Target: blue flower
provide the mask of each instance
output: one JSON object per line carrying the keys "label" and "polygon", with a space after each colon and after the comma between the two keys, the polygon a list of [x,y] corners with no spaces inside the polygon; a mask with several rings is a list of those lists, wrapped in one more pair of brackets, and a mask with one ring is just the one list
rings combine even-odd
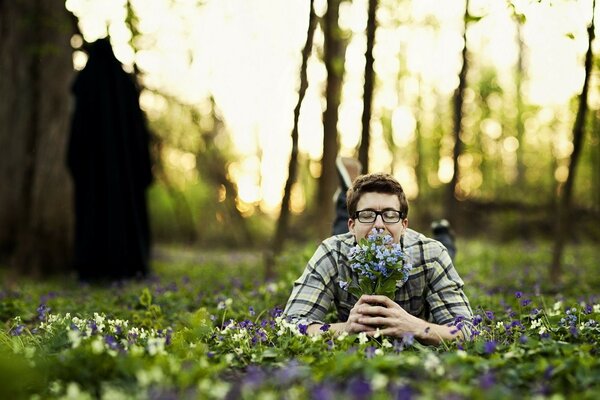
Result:
{"label": "blue flower", "polygon": [[487,341],[484,345],[484,351],[486,354],[490,354],[494,352],[495,352],[497,346],[496,342],[492,340],[493,341]]}
{"label": "blue flower", "polygon": [[19,324],[10,331],[12,332],[10,332],[12,336],[20,336],[22,333],[25,327],[25,325],[21,324]]}
{"label": "blue flower", "polygon": [[302,324],[298,324],[298,327],[299,331],[302,335],[306,335],[307,333],[307,331],[308,325]]}

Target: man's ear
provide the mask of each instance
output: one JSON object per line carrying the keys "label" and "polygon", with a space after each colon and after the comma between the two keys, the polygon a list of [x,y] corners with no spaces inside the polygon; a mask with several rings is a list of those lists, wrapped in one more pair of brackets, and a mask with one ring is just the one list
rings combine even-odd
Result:
{"label": "man's ear", "polygon": [[403,229],[406,230],[408,226],[408,218],[406,218],[402,220]]}
{"label": "man's ear", "polygon": [[355,223],[354,219],[350,218],[348,220],[348,224],[349,232],[354,234],[355,233],[354,230]]}

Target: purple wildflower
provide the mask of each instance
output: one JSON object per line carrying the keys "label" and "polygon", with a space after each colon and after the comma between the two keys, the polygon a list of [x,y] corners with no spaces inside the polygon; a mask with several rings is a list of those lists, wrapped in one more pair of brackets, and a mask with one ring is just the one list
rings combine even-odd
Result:
{"label": "purple wildflower", "polygon": [[25,325],[21,324],[19,324],[10,331],[12,332],[10,332],[12,336],[20,336],[22,333],[25,327]]}
{"label": "purple wildflower", "polygon": [[375,355],[376,348],[374,346],[370,346],[366,348],[365,351],[366,358],[369,359],[373,358]]}
{"label": "purple wildflower", "polygon": [[331,400],[335,398],[335,393],[334,389],[330,387],[327,383],[322,383],[317,385],[312,388],[310,398],[317,400]]}
{"label": "purple wildflower", "polygon": [[524,294],[520,291],[516,291],[518,292],[515,292],[515,297],[518,299],[522,297],[523,295]]}
{"label": "purple wildflower", "polygon": [[402,337],[402,343],[405,347],[412,346],[414,342],[414,335],[410,333],[404,333]]}
{"label": "purple wildflower", "polygon": [[490,354],[495,352],[497,346],[496,342],[492,340],[493,341],[489,341],[485,342],[484,347],[484,351],[486,354]]}
{"label": "purple wildflower", "polygon": [[325,324],[320,327],[320,331],[325,332],[327,332],[329,330],[330,326],[329,324]]}
{"label": "purple wildflower", "polygon": [[302,324],[298,324],[298,327],[299,331],[302,335],[306,335],[307,333],[307,331],[308,325]]}
{"label": "purple wildflower", "polygon": [[282,315],[284,310],[279,307],[275,307],[275,308],[271,310],[270,314],[272,318],[276,318]]}
{"label": "purple wildflower", "polygon": [[358,399],[365,399],[369,398],[372,392],[371,385],[367,380],[360,378],[355,378],[348,384],[348,392],[353,398]]}
{"label": "purple wildflower", "polygon": [[118,344],[114,336],[110,335],[105,335],[104,337],[104,341],[109,348],[113,350],[115,350],[118,348]]}
{"label": "purple wildflower", "polygon": [[42,303],[36,310],[38,314],[38,320],[43,321],[44,321],[47,319],[47,315],[50,311],[51,309],[44,304]]}
{"label": "purple wildflower", "polygon": [[524,334],[520,336],[519,341],[521,344],[525,344],[530,339],[525,335]]}
{"label": "purple wildflower", "polygon": [[491,372],[486,372],[479,377],[479,385],[482,389],[487,390],[489,389],[494,385],[496,380],[494,374]]}
{"label": "purple wildflower", "polygon": [[398,399],[406,400],[410,400],[414,398],[415,394],[414,390],[408,385],[403,385],[395,390],[396,395],[395,398]]}

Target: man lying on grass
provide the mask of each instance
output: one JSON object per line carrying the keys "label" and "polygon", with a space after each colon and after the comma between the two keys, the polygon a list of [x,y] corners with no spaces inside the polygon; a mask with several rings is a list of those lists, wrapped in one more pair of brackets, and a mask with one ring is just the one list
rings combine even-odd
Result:
{"label": "man lying on grass", "polygon": [[[284,312],[293,322],[307,327],[306,332],[312,335],[326,329],[324,319],[333,304],[340,322],[330,324],[329,329],[335,332],[359,333],[364,332],[368,335],[381,335],[401,338],[409,334],[423,343],[436,344],[456,338],[468,338],[472,312],[468,300],[463,291],[463,282],[459,276],[445,247],[440,243],[408,228],[408,203],[402,187],[397,180],[388,174],[373,173],[359,176],[353,183],[347,194],[347,205],[350,217],[348,221],[349,232],[331,237],[323,241],[309,261],[302,275],[295,282]],[[400,262],[398,271],[386,269],[385,260],[394,260],[394,250],[408,259],[413,266]],[[402,270],[406,275],[390,284],[384,284],[385,278],[402,276]],[[387,248],[376,246],[375,242],[387,244]],[[386,292],[390,296],[373,294]],[[368,279],[374,280],[371,287]]]}

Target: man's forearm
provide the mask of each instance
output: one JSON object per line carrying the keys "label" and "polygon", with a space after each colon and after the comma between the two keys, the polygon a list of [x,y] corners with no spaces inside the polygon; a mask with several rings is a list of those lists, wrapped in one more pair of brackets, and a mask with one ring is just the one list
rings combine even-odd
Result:
{"label": "man's forearm", "polygon": [[[346,332],[346,323],[342,322],[340,322],[336,323],[330,324],[328,330],[329,330],[337,334],[344,332]],[[314,324],[309,325],[307,329],[307,333],[311,335],[319,334],[323,332],[321,329],[323,325],[318,323],[314,323]]]}
{"label": "man's forearm", "polygon": [[420,322],[414,333],[416,339],[421,343],[428,344],[438,345],[443,341],[451,341],[457,338],[463,338],[463,333],[454,326],[440,325],[422,320],[419,320]]}

